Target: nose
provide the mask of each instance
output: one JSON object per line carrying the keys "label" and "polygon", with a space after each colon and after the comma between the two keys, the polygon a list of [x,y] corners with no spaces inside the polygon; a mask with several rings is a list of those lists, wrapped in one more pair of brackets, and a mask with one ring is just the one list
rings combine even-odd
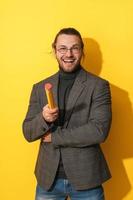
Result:
{"label": "nose", "polygon": [[66,56],[70,57],[70,56],[74,55],[73,54],[71,49],[67,49]]}

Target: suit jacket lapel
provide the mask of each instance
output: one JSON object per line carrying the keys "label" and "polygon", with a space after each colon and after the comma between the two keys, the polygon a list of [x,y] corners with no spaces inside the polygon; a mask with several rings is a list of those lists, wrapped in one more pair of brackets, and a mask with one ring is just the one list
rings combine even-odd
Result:
{"label": "suit jacket lapel", "polygon": [[65,127],[66,127],[68,123],[73,110],[75,104],[78,98],[85,86],[84,81],[85,83],[86,77],[86,72],[82,69],[81,69],[75,80],[75,81],[69,95],[68,100],[66,107],[65,122],[64,128]]}

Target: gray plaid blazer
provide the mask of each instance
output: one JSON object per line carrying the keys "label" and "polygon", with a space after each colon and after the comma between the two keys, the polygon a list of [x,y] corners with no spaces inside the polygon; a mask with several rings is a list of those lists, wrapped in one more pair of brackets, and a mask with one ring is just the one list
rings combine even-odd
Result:
{"label": "gray plaid blazer", "polygon": [[[64,168],[69,181],[76,190],[84,190],[98,186],[111,177],[107,164],[100,146],[100,143],[104,142],[108,135],[111,123],[111,98],[109,84],[107,81],[88,72],[83,69],[82,68],[77,76],[70,92],[66,108],[65,121],[64,127],[58,127],[52,134],[52,143],[45,143],[40,140],[40,146],[35,171],[38,184],[46,190],[49,190],[53,183],[55,178],[59,162],[61,151]],[[49,125],[45,121],[42,115],[42,107],[47,104],[46,96],[44,90],[44,83],[50,82],[53,86],[53,93],[56,104],[58,105],[57,99],[58,79],[59,73],[57,72],[56,74],[34,85],[32,90],[28,110],[23,125],[23,133],[27,141],[32,142],[41,138],[49,129]]]}

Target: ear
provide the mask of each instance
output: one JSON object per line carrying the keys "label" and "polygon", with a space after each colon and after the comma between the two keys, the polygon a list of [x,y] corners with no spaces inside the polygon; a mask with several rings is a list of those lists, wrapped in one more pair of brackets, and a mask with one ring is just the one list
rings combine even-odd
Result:
{"label": "ear", "polygon": [[52,52],[55,57],[56,57],[56,50],[53,46],[52,48]]}

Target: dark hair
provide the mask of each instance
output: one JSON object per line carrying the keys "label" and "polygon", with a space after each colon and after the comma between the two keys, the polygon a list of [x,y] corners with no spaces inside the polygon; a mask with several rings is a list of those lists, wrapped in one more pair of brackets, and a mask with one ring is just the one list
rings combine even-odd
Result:
{"label": "dark hair", "polygon": [[64,34],[70,35],[74,35],[78,36],[81,42],[81,48],[83,49],[84,48],[84,44],[80,33],[78,33],[80,32],[73,28],[64,28],[60,30],[55,37],[53,44],[52,42],[52,46],[55,50],[56,46],[56,43],[59,35]]}

